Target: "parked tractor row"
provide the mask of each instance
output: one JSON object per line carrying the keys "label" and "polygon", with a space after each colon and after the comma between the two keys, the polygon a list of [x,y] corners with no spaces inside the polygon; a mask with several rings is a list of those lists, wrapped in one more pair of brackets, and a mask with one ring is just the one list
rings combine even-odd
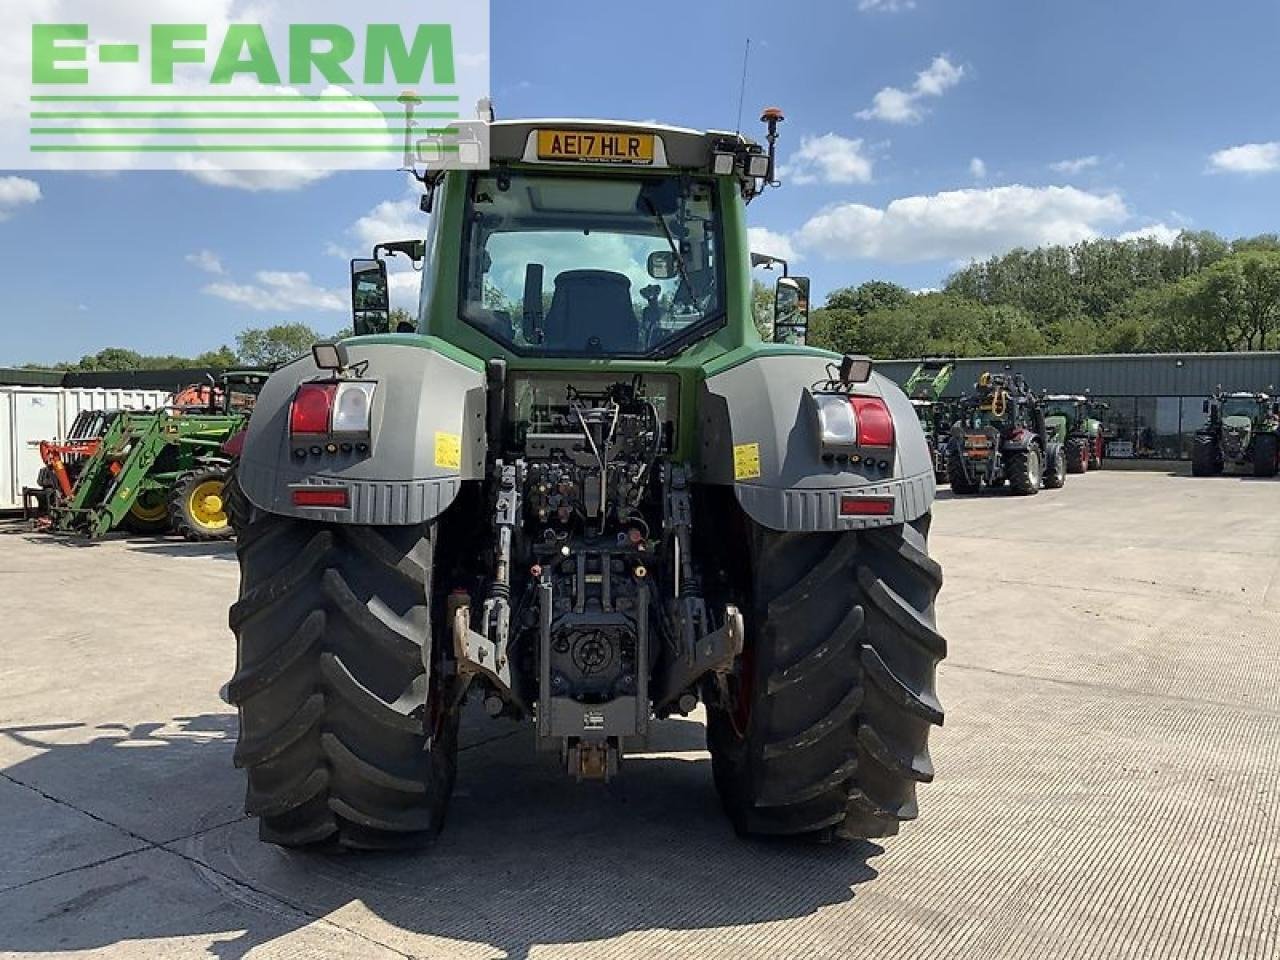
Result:
{"label": "parked tractor row", "polygon": [[38,442],[43,467],[37,487],[23,491],[29,515],[48,531],[98,538],[118,528],[141,534],[177,533],[192,541],[229,539],[233,535],[224,500],[224,487],[232,457],[227,444],[244,432],[258,391],[267,378],[263,372],[225,373],[218,383],[191,387],[176,394],[171,406],[155,411],[84,411],[77,417],[65,438]]}

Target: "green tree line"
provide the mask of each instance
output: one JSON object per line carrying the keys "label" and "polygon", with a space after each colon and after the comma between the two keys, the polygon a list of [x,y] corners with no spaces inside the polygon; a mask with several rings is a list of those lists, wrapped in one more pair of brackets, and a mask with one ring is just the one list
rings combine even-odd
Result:
{"label": "green tree line", "polygon": [[[319,333],[306,324],[295,323],[248,329],[235,336],[235,348],[225,345],[192,357],[172,355],[150,355],[126,348],[110,347],[76,361],[68,361],[52,364],[26,363],[25,369],[43,369],[76,372],[130,371],[185,369],[217,369],[274,367],[307,353],[313,344],[321,340],[350,336],[352,332],[349,328],[328,336]],[[407,310],[397,309],[391,312],[391,328],[401,321],[413,322]]]}
{"label": "green tree line", "polygon": [[1187,232],[1167,244],[1151,238],[1090,240],[1073,245],[1018,250],[969,265],[951,275],[941,290],[916,294],[896,284],[874,281],[835,290],[812,316],[809,343],[830,349],[890,359],[945,353],[957,356],[1280,350],[1280,236],[1271,234],[1230,242],[1210,232]]}

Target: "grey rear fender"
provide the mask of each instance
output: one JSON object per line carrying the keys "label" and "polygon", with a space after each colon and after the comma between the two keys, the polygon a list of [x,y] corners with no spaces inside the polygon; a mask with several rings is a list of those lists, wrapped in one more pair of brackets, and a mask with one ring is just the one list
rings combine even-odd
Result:
{"label": "grey rear fender", "polygon": [[[375,382],[367,452],[356,449],[329,452],[324,439],[303,441],[290,438],[290,407],[300,383],[334,379],[308,356],[286,365],[270,377],[257,400],[239,463],[238,480],[246,496],[257,508],[275,514],[362,525],[410,525],[429,521],[444,511],[455,499],[463,481],[482,479],[485,466],[485,387],[483,371],[430,348],[425,338],[405,337],[405,343],[347,341],[349,378]],[[348,488],[349,507],[341,509],[296,506],[293,497],[295,489],[336,487]]]}
{"label": "grey rear fender", "polygon": [[[733,485],[739,502],[748,515],[763,526],[780,531],[833,531],[894,525],[914,520],[929,510],[936,493],[932,455],[915,410],[902,390],[889,379],[875,373],[867,383],[854,385],[853,394],[883,398],[894,423],[895,444],[892,451],[865,450],[855,464],[852,458],[824,458],[817,424],[805,392],[817,382],[829,380],[830,356],[815,354],[762,355],[711,376],[704,383],[701,407],[701,477],[704,483]],[[893,497],[893,513],[885,516],[841,516],[843,497]]]}

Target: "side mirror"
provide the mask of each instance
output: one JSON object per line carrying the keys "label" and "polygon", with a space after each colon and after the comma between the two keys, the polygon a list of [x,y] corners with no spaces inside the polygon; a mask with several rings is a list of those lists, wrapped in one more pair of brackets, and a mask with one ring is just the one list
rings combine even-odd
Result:
{"label": "side mirror", "polygon": [[1203,403],[1202,410],[1205,415],[1209,414],[1211,409],[1211,405],[1210,401],[1206,399]]}
{"label": "side mirror", "polygon": [[783,277],[777,281],[775,293],[774,326],[774,342],[804,345],[806,343],[810,311],[809,301],[810,293],[810,279],[806,277]]}
{"label": "side mirror", "polygon": [[657,280],[670,280],[676,278],[678,271],[678,266],[675,256],[669,251],[655,251],[649,255],[647,263],[647,272],[650,277]]}
{"label": "side mirror", "polygon": [[386,263],[381,260],[356,259],[351,262],[352,284],[352,302],[353,330],[356,335],[363,335],[388,332],[390,319],[389,288]]}

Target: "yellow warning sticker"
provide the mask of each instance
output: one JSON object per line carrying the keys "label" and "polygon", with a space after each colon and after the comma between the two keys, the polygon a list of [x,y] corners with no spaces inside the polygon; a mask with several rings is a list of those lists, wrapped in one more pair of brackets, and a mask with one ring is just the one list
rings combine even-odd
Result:
{"label": "yellow warning sticker", "polygon": [[761,474],[759,442],[734,445],[734,479],[739,481],[760,478]]}
{"label": "yellow warning sticker", "polygon": [[435,464],[438,468],[461,469],[461,439],[459,435],[442,432],[436,432],[435,437]]}

